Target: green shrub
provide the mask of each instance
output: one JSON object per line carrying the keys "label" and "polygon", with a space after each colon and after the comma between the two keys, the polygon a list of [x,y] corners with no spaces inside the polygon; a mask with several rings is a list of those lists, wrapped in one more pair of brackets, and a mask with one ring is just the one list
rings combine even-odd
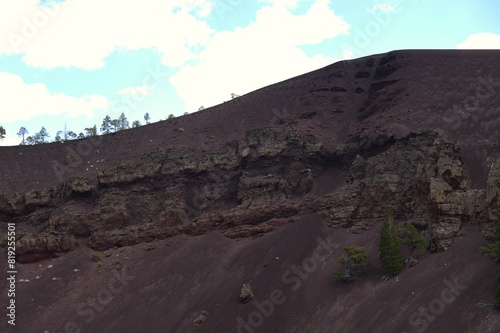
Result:
{"label": "green shrub", "polygon": [[73,161],[72,162],[72,157],[69,153],[68,155],[66,155],[65,161],[67,165],[70,165]]}
{"label": "green shrub", "polygon": [[94,253],[92,256],[92,260],[95,262],[101,262],[101,258],[99,254],[98,253]]}
{"label": "green shrub", "polygon": [[425,251],[425,240],[420,234],[418,230],[414,225],[409,223],[405,223],[400,226],[398,234],[400,239],[400,243],[406,246],[410,251],[410,256],[417,250],[421,252]]}
{"label": "green shrub", "polygon": [[391,276],[397,275],[403,269],[403,263],[397,231],[391,209],[388,209],[382,228],[380,236],[379,249],[379,253],[380,259],[384,273]]}
{"label": "green shrub", "polygon": [[336,272],[334,275],[335,280],[339,282],[350,282],[355,280],[364,273],[367,269],[369,265],[368,255],[363,247],[347,246],[343,248],[345,252],[339,259],[341,267],[340,271]]}

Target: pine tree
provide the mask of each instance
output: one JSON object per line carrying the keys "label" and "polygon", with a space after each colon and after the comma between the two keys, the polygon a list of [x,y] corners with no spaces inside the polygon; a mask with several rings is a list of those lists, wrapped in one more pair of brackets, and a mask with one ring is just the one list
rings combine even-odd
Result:
{"label": "pine tree", "polygon": [[121,113],[120,117],[118,119],[118,127],[120,131],[129,128],[129,123],[127,119],[127,118],[124,113]]}
{"label": "pine tree", "polygon": [[28,136],[25,141],[25,144],[28,145],[32,145],[36,144],[35,140],[32,136]]}
{"label": "pine tree", "polygon": [[106,115],[104,119],[103,120],[101,127],[100,126],[100,131],[105,134],[106,134],[110,133],[112,126],[111,121],[112,123],[111,117],[110,119],[109,115]]}
{"label": "pine tree", "polygon": [[401,225],[399,229],[399,235],[401,244],[405,245],[410,251],[410,258],[416,250],[421,251],[419,252],[425,251],[425,240],[419,233],[418,229],[414,225],[409,223],[404,223],[406,224]]}
{"label": "pine tree", "polygon": [[0,126],[0,140],[5,138],[6,132],[6,131],[3,126]]}
{"label": "pine tree", "polygon": [[393,276],[397,275],[403,268],[403,264],[397,231],[391,208],[387,212],[382,228],[380,237],[379,248],[379,253],[380,259],[384,273]]}
{"label": "pine tree", "polygon": [[22,137],[22,140],[21,145],[25,145],[26,144],[25,139],[26,134],[28,134],[28,130],[24,127],[21,127],[18,133],[16,134],[20,137]]}
{"label": "pine tree", "polygon": [[84,129],[86,133],[87,138],[88,137],[92,137],[97,136],[97,129],[95,124],[93,127],[86,128]]}
{"label": "pine tree", "polygon": [[360,275],[366,271],[369,265],[368,256],[363,247],[346,246],[343,248],[346,253],[338,259],[341,266],[341,270],[334,275],[336,281],[346,282],[350,282],[356,280]]}
{"label": "pine tree", "polygon": [[118,119],[114,119],[110,121],[110,128],[115,132],[117,132],[119,128],[119,121]]}
{"label": "pine tree", "polygon": [[41,132],[36,133],[35,136],[36,137],[38,137],[40,141],[40,143],[45,143],[46,141],[50,136],[45,127],[42,127],[40,131]]}
{"label": "pine tree", "polygon": [[150,117],[149,113],[145,113],[144,118],[144,119],[147,125],[148,124],[150,123]]}

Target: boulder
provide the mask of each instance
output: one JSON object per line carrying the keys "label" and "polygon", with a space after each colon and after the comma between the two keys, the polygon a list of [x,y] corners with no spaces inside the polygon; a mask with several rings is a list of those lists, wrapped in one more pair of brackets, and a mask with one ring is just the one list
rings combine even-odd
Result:
{"label": "boulder", "polygon": [[244,304],[245,304],[253,300],[254,296],[252,289],[250,285],[251,284],[244,283],[241,289],[240,296],[240,301]]}

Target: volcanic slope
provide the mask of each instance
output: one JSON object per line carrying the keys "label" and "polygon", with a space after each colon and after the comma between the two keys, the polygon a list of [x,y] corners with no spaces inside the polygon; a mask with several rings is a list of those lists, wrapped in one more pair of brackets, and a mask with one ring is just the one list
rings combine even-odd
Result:
{"label": "volcanic slope", "polygon": [[[196,113],[100,137],[51,144],[0,148],[3,158],[0,177],[0,243],[4,248],[8,222],[16,223],[18,281],[16,293],[17,315],[15,328],[2,321],[1,332],[302,332],[497,332],[500,328],[500,314],[493,309],[493,281],[499,270],[478,250],[491,236],[500,201],[500,51],[403,50],[335,63],[330,66],[266,87]],[[393,208],[397,224],[412,223],[426,240],[426,251],[395,279],[384,279],[378,259],[378,238],[387,207]],[[364,246],[371,262],[368,272],[353,284],[336,284],[332,278],[344,245]],[[255,299],[243,305],[238,298],[243,283],[251,284]],[[1,308],[7,309],[7,292],[1,294]],[[0,290],[8,290],[6,278],[0,282]],[[71,154],[73,162],[65,165],[66,156]]]}

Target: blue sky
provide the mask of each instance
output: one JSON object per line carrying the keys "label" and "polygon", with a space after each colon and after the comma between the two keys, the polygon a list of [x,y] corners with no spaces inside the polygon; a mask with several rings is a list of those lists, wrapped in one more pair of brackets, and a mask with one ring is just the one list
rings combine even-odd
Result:
{"label": "blue sky", "polygon": [[20,1],[0,0],[0,71],[0,125],[6,129],[7,135],[0,145],[17,145],[21,141],[16,134],[22,125],[33,135],[44,125],[53,140],[58,130],[66,128],[78,133],[95,124],[99,128],[106,114],[115,119],[123,112],[130,122],[138,120],[144,123],[144,113],[149,113],[153,122],[166,119],[170,113],[179,116],[187,112],[196,112],[200,106],[208,107],[230,99],[231,93],[244,94],[256,89],[330,64],[337,61],[400,49],[500,48],[500,2],[493,0],[458,0],[452,1],[420,0],[152,0],[82,0],[52,1],[26,0]]}

